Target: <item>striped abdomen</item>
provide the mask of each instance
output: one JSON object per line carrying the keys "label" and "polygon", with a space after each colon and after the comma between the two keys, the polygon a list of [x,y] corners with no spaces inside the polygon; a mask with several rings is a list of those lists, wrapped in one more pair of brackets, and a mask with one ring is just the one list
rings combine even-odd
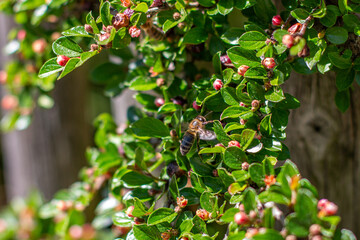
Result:
{"label": "striped abdomen", "polygon": [[180,149],[180,151],[182,155],[186,155],[188,153],[192,146],[195,140],[195,132],[194,134],[190,133],[192,132],[186,131],[181,142]]}

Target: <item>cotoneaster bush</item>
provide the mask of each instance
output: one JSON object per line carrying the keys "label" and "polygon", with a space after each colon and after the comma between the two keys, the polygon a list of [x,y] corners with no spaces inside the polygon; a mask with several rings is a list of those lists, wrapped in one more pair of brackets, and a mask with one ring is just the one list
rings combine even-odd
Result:
{"label": "cotoneaster bush", "polygon": [[[281,87],[293,70],[303,74],[324,73],[335,70],[338,92],[334,101],[341,111],[348,109],[350,89],[355,78],[359,80],[360,62],[358,49],[360,24],[357,14],[360,10],[359,0],[340,0],[337,4],[323,0],[281,1],[283,11],[278,10],[270,0],[203,0],[195,1],[171,0],[137,1],[124,0],[120,1],[101,1],[99,7],[88,13],[83,24],[65,30],[52,44],[53,56],[40,68],[39,77],[47,79],[58,73],[60,79],[96,55],[104,51],[121,61],[101,63],[91,74],[93,81],[104,86],[106,96],[115,96],[126,88],[136,91],[135,98],[143,108],[130,107],[128,124],[117,126],[109,114],[102,114],[93,122],[97,130],[95,136],[96,147],[88,149],[86,154],[90,165],[81,172],[81,181],[56,195],[53,200],[38,209],[39,218],[52,223],[51,231],[43,227],[38,235],[57,236],[67,239],[103,239],[100,231],[111,227],[113,234],[121,239],[179,239],[183,240],[230,239],[287,239],[357,239],[350,231],[338,228],[337,206],[326,199],[321,199],[315,187],[306,179],[302,178],[296,166],[289,160],[290,154],[284,143],[290,110],[301,106],[296,98],[284,92]],[[105,196],[98,206],[92,226],[99,231],[88,237],[82,225],[84,221],[82,213],[99,190]],[[17,225],[4,216],[0,230],[0,235],[13,237]],[[190,131],[187,125],[199,116],[204,116],[208,122],[202,130]],[[186,131],[188,143],[194,141],[188,153],[181,155],[180,144]],[[228,20],[229,14],[245,21],[242,28],[232,27]],[[205,130],[214,132],[216,140],[202,140]]]}

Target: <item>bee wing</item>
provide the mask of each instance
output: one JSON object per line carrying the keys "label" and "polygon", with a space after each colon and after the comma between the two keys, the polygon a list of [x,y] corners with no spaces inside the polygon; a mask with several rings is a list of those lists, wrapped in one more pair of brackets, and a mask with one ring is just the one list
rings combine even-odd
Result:
{"label": "bee wing", "polygon": [[199,132],[199,137],[202,141],[203,140],[207,141],[216,139],[216,135],[213,131],[204,129],[199,129],[198,134]]}

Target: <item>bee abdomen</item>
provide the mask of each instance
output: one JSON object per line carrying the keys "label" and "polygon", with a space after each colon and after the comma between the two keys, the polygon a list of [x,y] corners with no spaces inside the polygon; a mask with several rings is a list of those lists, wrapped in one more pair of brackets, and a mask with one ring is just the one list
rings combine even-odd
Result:
{"label": "bee abdomen", "polygon": [[195,137],[191,134],[187,132],[185,133],[180,146],[180,151],[182,155],[186,155],[188,153],[194,142]]}

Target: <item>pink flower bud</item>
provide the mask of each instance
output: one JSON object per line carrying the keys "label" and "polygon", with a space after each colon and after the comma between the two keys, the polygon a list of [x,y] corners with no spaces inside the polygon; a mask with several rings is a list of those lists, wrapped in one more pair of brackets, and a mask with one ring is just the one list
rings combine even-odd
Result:
{"label": "pink flower bud", "polygon": [[273,16],[272,20],[272,24],[275,26],[280,26],[281,25],[283,21],[280,15],[275,15],[277,16]]}
{"label": "pink flower bud", "polygon": [[129,28],[129,33],[132,38],[135,38],[140,36],[141,32],[141,30],[135,26],[133,26]]}
{"label": "pink flower bud", "polygon": [[241,65],[238,69],[238,73],[239,75],[244,76],[246,72],[249,68],[249,66],[245,65]]}
{"label": "pink flower bud", "polygon": [[229,147],[235,146],[240,148],[241,147],[239,142],[235,140],[231,140],[233,141],[229,141],[228,146]]}
{"label": "pink flower bud", "polygon": [[158,107],[162,106],[165,102],[163,98],[156,98],[154,102],[157,107]]}
{"label": "pink flower bud", "polygon": [[266,68],[269,69],[273,69],[276,65],[274,58],[266,58],[262,61],[262,65]]}
{"label": "pink flower bud", "polygon": [[70,58],[64,55],[58,55],[57,58],[57,63],[61,66],[65,66],[70,59]]}
{"label": "pink flower bud", "polygon": [[285,34],[287,35],[284,35],[282,39],[282,43],[288,48],[291,48],[294,44],[294,38],[289,34]]}
{"label": "pink flower bud", "polygon": [[235,220],[236,224],[240,225],[244,225],[249,223],[249,218],[246,214],[245,212],[240,212],[236,213],[234,217],[234,222]]}
{"label": "pink flower bud", "polygon": [[223,87],[223,83],[220,79],[216,79],[213,84],[213,86],[215,90],[219,90]]}

